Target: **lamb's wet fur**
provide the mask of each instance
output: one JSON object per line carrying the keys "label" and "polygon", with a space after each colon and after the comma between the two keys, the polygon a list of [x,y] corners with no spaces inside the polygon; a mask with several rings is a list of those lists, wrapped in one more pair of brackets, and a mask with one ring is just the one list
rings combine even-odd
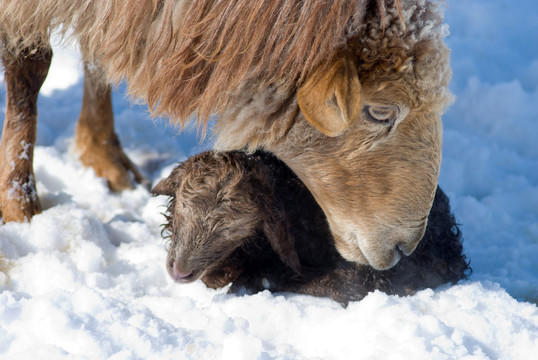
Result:
{"label": "lamb's wet fur", "polygon": [[[467,277],[471,270],[462,250],[461,233],[450,210],[448,198],[441,189],[437,189],[425,234],[415,251],[409,256],[404,257],[391,270],[377,271],[370,267],[346,261],[337,252],[324,214],[309,191],[288,167],[272,155],[260,152],[250,155],[238,151],[230,152],[206,152],[192,157],[177,167],[170,176],[154,187],[154,193],[171,195],[164,232],[170,237],[167,264],[170,274],[180,282],[189,282],[200,278],[208,287],[217,288],[232,282],[230,291],[234,293],[254,293],[267,289],[273,292],[292,292],[332,298],[343,304],[360,299],[376,289],[388,294],[409,295],[426,288],[434,288],[447,283],[454,283]],[[181,271],[191,276],[179,280],[173,269],[175,263],[180,265]]]}

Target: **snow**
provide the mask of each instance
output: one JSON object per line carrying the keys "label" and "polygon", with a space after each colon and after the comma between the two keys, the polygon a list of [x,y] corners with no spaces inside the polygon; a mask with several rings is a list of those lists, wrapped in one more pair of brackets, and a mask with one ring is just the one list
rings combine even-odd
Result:
{"label": "snow", "polygon": [[[446,17],[451,33],[447,41],[452,50],[453,78],[452,89],[458,99],[444,117],[444,145],[440,184],[449,196],[464,236],[464,249],[474,270],[469,280],[454,286],[446,286],[407,297],[388,296],[378,291],[344,309],[332,300],[293,294],[272,294],[266,291],[252,296],[226,295],[226,289],[212,290],[199,281],[188,285],[174,284],[165,271],[166,245],[159,234],[165,198],[152,198],[143,186],[114,195],[91,170],[81,166],[71,148],[74,128],[82,93],[80,57],[73,48],[56,48],[52,69],[39,101],[38,141],[35,150],[35,179],[44,211],[28,224],[0,224],[0,358],[5,359],[219,359],[529,359],[538,353],[538,147],[538,42],[533,37],[538,31],[538,5],[535,1],[449,0]],[[127,153],[153,182],[167,175],[175,162],[211,146],[209,142],[198,144],[195,129],[180,134],[163,120],[150,120],[145,107],[131,104],[122,87],[114,94],[116,128]],[[0,84],[0,108],[5,109],[5,85]]]}

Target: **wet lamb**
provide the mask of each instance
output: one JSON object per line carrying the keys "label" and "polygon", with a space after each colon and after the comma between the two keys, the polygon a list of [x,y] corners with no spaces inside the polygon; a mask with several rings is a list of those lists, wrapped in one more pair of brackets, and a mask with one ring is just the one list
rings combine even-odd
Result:
{"label": "wet lamb", "polygon": [[253,293],[266,289],[275,292],[293,292],[328,297],[344,304],[361,299],[368,293],[377,289],[389,294],[408,295],[425,288],[434,288],[446,283],[454,283],[466,277],[470,270],[462,249],[461,234],[450,211],[448,199],[441,189],[437,190],[425,234],[414,252],[409,256],[405,256],[390,270],[381,271],[344,260],[337,251],[324,214],[309,191],[288,167],[272,155],[260,152],[251,155],[235,152],[205,152],[190,158],[175,168],[169,177],[161,181],[153,190],[154,194],[169,195],[170,199],[166,217],[165,231],[170,241],[166,265],[169,273],[177,283],[189,283],[199,278],[208,286],[214,288],[222,287],[232,282],[231,291]]}

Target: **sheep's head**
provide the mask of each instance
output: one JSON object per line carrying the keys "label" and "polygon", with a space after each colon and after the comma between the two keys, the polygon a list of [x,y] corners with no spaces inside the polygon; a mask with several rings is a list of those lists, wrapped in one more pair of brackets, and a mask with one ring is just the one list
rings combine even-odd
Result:
{"label": "sheep's head", "polygon": [[403,16],[418,16],[426,25],[409,23],[406,30],[398,20],[398,16],[389,14],[389,23],[382,33],[377,22],[366,22],[363,29],[365,36],[356,38],[345,51],[337,55],[327,64],[314,71],[298,91],[297,100],[302,113],[283,141],[268,147],[293,169],[313,194],[326,214],[340,254],[348,260],[370,265],[377,269],[386,269],[396,265],[402,254],[411,255],[424,233],[428,214],[434,198],[440,168],[442,135],[441,114],[450,97],[446,87],[449,79],[448,51],[442,42],[442,35],[438,32],[426,33],[427,20],[433,28],[438,18],[413,13]]}
{"label": "sheep's head", "polygon": [[183,283],[192,282],[222,264],[236,249],[263,234],[283,261],[298,272],[300,267],[294,246],[293,238],[289,235],[286,220],[274,204],[272,183],[263,166],[258,162],[239,152],[220,153],[212,152],[205,152],[192,157],[175,168],[169,177],[163,180],[152,189],[153,194],[171,196],[166,216],[165,231],[170,240],[166,265],[170,275],[176,282]]}

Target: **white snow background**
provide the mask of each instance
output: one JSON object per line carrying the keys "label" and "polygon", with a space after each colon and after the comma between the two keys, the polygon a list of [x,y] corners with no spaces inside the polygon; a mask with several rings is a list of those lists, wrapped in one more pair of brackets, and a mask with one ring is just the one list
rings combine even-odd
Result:
{"label": "white snow background", "polygon": [[[81,68],[75,49],[56,47],[53,65],[39,101],[38,144],[35,150],[35,176],[44,211],[28,224],[0,224],[0,358],[5,359],[531,359],[538,359],[538,118],[538,3],[534,0],[449,0],[445,17],[452,34],[446,39],[452,51],[453,79],[451,87],[458,99],[444,117],[444,150],[440,184],[448,195],[464,236],[464,248],[474,271],[470,280],[405,297],[388,296],[378,291],[344,308],[331,300],[300,295],[263,292],[252,296],[237,296],[206,288],[200,281],[187,285],[174,284],[165,271],[165,244],[160,235],[164,197],[153,198],[142,186],[115,195],[90,169],[83,168],[70,148],[82,97]],[[114,95],[116,129],[128,154],[153,182],[165,176],[176,162],[211,145],[198,145],[195,130],[180,135],[164,121],[150,120],[144,107],[130,104],[122,86]],[[5,84],[0,84],[0,108],[5,110]]]}

